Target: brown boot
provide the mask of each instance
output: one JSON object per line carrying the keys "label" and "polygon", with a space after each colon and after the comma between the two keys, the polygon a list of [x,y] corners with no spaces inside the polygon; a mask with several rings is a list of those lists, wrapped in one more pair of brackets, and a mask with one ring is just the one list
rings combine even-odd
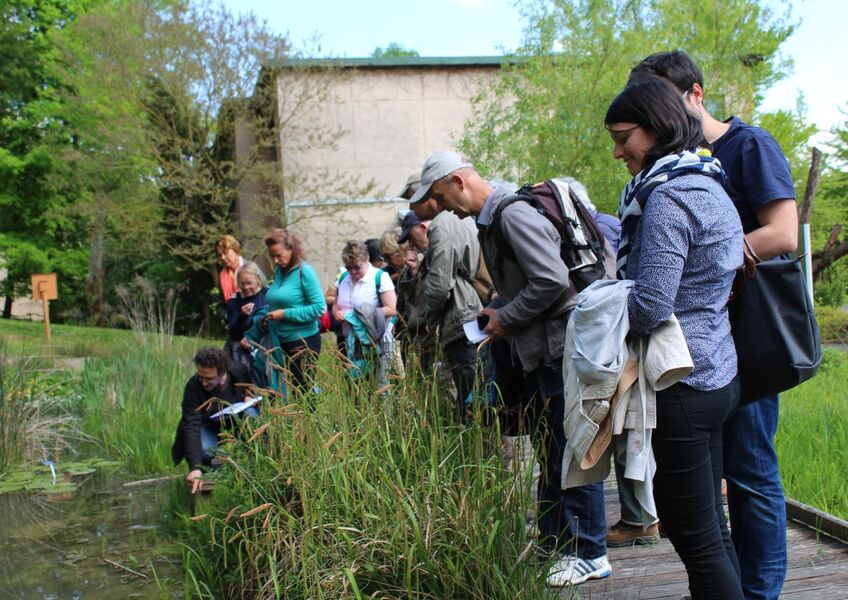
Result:
{"label": "brown boot", "polygon": [[608,547],[616,548],[619,547],[627,547],[637,545],[652,545],[657,543],[660,538],[657,525],[656,523],[643,530],[642,526],[628,524],[622,521],[619,521],[609,528],[606,537],[606,543]]}

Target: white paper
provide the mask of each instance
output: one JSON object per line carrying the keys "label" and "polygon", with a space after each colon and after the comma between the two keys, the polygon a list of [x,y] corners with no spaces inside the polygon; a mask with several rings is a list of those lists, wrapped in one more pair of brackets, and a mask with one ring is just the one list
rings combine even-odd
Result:
{"label": "white paper", "polygon": [[232,404],[217,412],[210,416],[210,419],[217,419],[224,416],[238,414],[253,406],[263,399],[260,397],[248,397],[243,401]]}
{"label": "white paper", "polygon": [[463,323],[463,328],[466,336],[469,341],[476,344],[481,342],[489,336],[482,330],[479,327],[476,319]]}

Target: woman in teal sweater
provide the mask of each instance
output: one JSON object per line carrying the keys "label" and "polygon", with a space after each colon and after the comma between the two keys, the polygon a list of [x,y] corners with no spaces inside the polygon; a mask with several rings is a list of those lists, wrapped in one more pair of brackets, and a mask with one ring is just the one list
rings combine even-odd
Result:
{"label": "woman in teal sweater", "polygon": [[[321,341],[318,326],[318,319],[326,309],[324,295],[316,272],[313,267],[304,261],[304,254],[298,237],[284,229],[273,229],[264,240],[269,257],[275,266],[274,278],[266,293],[266,307],[254,320],[254,327],[245,334],[250,341],[259,343],[267,349],[274,349],[269,357],[279,365],[283,365],[291,377],[281,378],[277,369],[266,369],[269,379],[268,384],[282,392],[289,386],[297,393],[306,390],[307,381],[320,351]],[[265,343],[260,342],[267,335]]]}

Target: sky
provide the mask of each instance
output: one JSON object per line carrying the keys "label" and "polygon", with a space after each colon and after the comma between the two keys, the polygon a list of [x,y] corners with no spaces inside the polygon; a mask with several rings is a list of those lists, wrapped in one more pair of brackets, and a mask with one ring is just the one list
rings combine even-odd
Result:
{"label": "sky", "polygon": [[[352,58],[369,56],[376,47],[385,47],[394,42],[415,50],[422,56],[494,56],[516,48],[520,43],[524,22],[513,0],[223,0],[234,12],[253,12],[268,22],[272,29],[287,34],[295,48],[317,50],[317,55]],[[782,54],[795,62],[789,77],[775,85],[765,97],[761,110],[794,109],[800,92],[807,105],[809,119],[824,131],[848,119],[840,110],[848,110],[848,68],[843,61],[848,54],[848,35],[844,29],[848,19],[848,0],[792,0],[792,16],[802,23],[781,49]]]}

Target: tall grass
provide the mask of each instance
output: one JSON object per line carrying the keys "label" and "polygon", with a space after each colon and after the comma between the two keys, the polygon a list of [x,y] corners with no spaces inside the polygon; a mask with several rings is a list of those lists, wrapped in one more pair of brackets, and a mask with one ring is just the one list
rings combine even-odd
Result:
{"label": "tall grass", "polygon": [[185,343],[176,346],[174,334],[176,303],[172,290],[161,296],[147,280],[138,277],[129,287],[117,289],[120,303],[117,319],[131,328],[135,336],[135,344],[125,344],[123,351],[117,349],[109,359],[87,361],[83,375],[82,388],[83,393],[82,412],[85,431],[94,436],[101,450],[110,457],[120,459],[128,471],[138,473],[162,472],[172,467],[170,450],[179,418],[185,382],[192,373],[191,356],[201,340],[195,340],[190,351]]}
{"label": "tall grass", "polygon": [[115,354],[111,359],[89,359],[82,374],[81,389],[81,411],[83,430],[96,441],[99,451],[110,458],[121,460],[128,471],[135,473],[158,473],[173,468],[170,450],[178,421],[185,382],[192,373],[191,354],[180,355],[155,349],[150,345],[141,345]]}
{"label": "tall grass", "polygon": [[776,443],[786,495],[848,520],[848,410],[848,354],[834,349],[825,349],[822,367],[816,377],[782,396],[780,420]]}
{"label": "tall grass", "polygon": [[0,475],[19,463],[50,459],[56,460],[72,439],[78,439],[81,435],[76,419],[66,410],[65,389],[63,385],[68,378],[59,373],[46,373],[37,360],[13,357],[7,353],[5,341],[0,339]]}
{"label": "tall grass", "polygon": [[155,287],[153,283],[141,277],[136,277],[129,285],[116,288],[119,304],[115,317],[116,322],[129,327],[136,335],[141,345],[154,347],[160,350],[167,350],[173,347],[174,330],[176,319],[176,294],[174,288],[163,292]]}
{"label": "tall grass", "polygon": [[339,368],[331,365],[320,377],[324,391],[312,412],[297,405],[265,407],[262,417],[245,422],[250,431],[232,439],[220,481],[212,498],[201,502],[196,511],[210,516],[198,522],[186,521],[186,591],[191,596],[241,598],[538,598],[544,595],[542,569],[525,534],[526,487],[501,467],[499,435],[495,429],[480,426],[458,427],[451,424],[454,411],[431,385],[415,375],[395,384],[385,397],[364,386],[350,385]]}

